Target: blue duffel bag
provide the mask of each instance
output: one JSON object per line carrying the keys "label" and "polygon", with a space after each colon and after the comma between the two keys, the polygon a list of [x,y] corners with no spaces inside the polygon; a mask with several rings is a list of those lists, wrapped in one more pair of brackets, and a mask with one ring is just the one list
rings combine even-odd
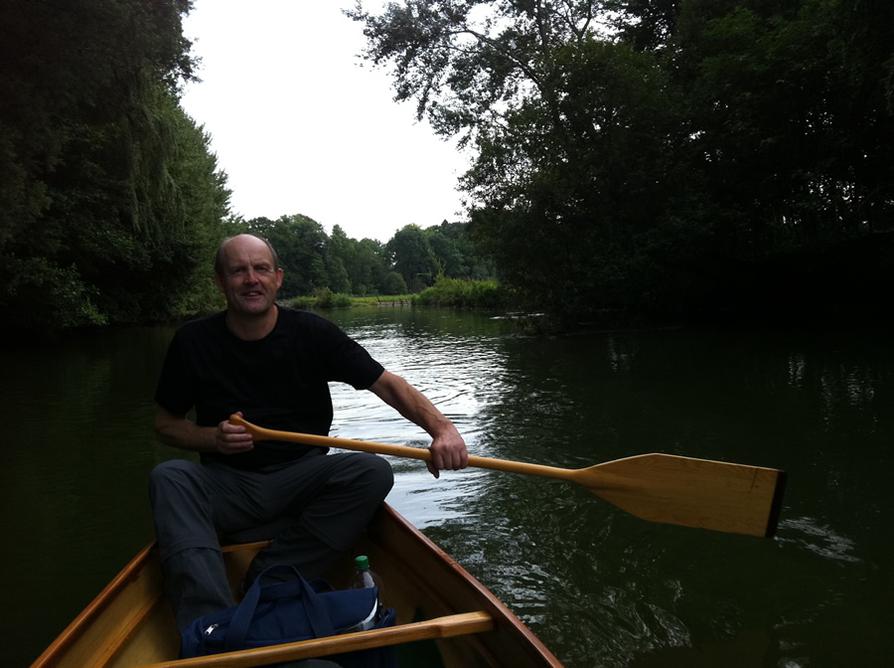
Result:
{"label": "blue duffel bag", "polygon": [[[205,615],[193,621],[181,635],[181,659],[236,650],[249,649],[334,635],[354,631],[394,626],[396,616],[393,608],[379,608],[377,588],[317,591],[292,566],[271,566],[258,576],[237,606]],[[394,647],[384,647],[324,657],[347,668],[392,668],[396,666]],[[273,570],[288,570],[295,578],[263,585],[264,580]]]}

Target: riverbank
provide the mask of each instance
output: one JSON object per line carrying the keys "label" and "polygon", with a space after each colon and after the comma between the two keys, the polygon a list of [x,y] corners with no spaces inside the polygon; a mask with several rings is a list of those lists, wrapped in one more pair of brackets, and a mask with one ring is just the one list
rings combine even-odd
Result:
{"label": "riverbank", "polygon": [[434,285],[417,294],[359,296],[337,293],[324,289],[314,295],[294,297],[285,301],[286,305],[295,308],[340,308],[373,306],[378,307],[383,306],[398,307],[419,305],[426,306],[499,309],[509,307],[511,303],[509,292],[495,280],[475,280],[444,278],[439,278]]}

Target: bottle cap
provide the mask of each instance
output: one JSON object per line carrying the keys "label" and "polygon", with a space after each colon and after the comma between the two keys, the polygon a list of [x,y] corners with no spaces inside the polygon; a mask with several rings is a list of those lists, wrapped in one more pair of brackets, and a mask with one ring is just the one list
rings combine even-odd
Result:
{"label": "bottle cap", "polygon": [[367,555],[360,555],[355,558],[355,564],[358,570],[369,570],[369,561]]}

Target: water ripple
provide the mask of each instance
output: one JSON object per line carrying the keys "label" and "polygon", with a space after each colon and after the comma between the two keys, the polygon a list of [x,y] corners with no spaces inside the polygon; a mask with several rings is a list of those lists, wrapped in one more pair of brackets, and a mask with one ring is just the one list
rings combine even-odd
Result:
{"label": "water ripple", "polygon": [[854,554],[855,544],[853,540],[836,532],[830,527],[817,523],[814,519],[807,517],[799,517],[782,520],[779,525],[780,529],[778,540],[781,544],[794,544],[810,552],[826,559],[848,563],[862,563],[861,559]]}

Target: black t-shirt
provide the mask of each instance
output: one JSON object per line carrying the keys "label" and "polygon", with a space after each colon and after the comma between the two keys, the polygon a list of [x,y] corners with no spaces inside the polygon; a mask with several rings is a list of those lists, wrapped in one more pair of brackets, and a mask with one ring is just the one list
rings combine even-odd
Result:
{"label": "black t-shirt", "polygon": [[[327,435],[334,415],[327,382],[334,381],[349,383],[357,389],[367,389],[379,378],[384,368],[362,347],[331,322],[312,313],[279,307],[278,319],[271,333],[259,341],[245,341],[232,334],[226,325],[224,312],[187,323],[177,331],[168,349],[155,395],[156,403],[174,415],[185,415],[194,407],[198,426],[214,426],[241,410],[248,421],[272,429]],[[226,456],[215,453],[202,453],[202,461],[219,461],[238,468],[253,469],[299,458],[313,448],[292,443],[266,441],[257,443],[252,451]]]}

